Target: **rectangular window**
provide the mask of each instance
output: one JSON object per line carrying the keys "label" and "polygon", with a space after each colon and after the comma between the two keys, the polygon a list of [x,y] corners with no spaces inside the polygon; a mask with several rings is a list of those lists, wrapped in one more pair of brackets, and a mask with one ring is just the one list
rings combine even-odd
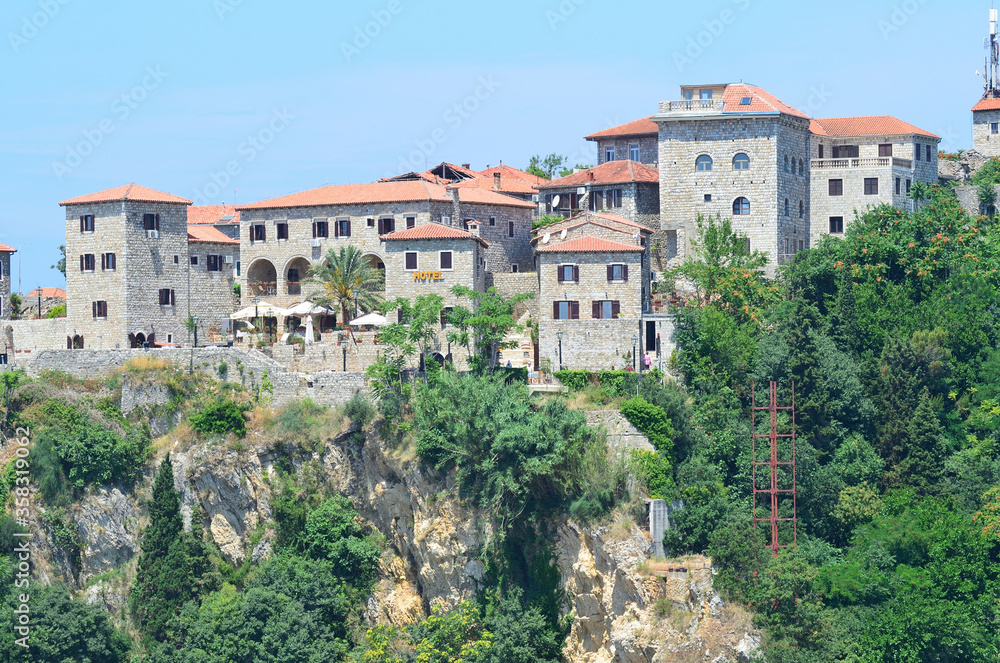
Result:
{"label": "rectangular window", "polygon": [[410,271],[415,271],[417,268],[417,252],[405,252],[405,270]]}
{"label": "rectangular window", "polygon": [[991,134],[996,134],[1000,133],[1000,123],[996,122],[994,122],[990,124]]}
{"label": "rectangular window", "polygon": [[235,274],[237,277],[241,276],[241,263],[242,262],[238,261],[235,264]]}
{"label": "rectangular window", "polygon": [[616,319],[620,313],[620,301],[594,301],[592,304],[592,317],[595,319]]}
{"label": "rectangular window", "polygon": [[223,257],[218,255],[207,255],[207,271],[221,271],[222,269]]}
{"label": "rectangular window", "polygon": [[378,231],[380,235],[390,234],[390,233],[394,232],[394,217],[385,217],[378,220]]}
{"label": "rectangular window", "polygon": [[159,230],[159,214],[154,214],[148,213],[143,215],[143,224],[144,230]]}
{"label": "rectangular window", "polygon": [[256,242],[262,242],[266,241],[266,228],[264,224],[255,224],[251,226],[251,241]]}
{"label": "rectangular window", "polygon": [[416,218],[412,216],[409,216],[405,219],[406,223],[406,227],[407,229],[411,229],[415,227],[415,222]]}
{"label": "rectangular window", "polygon": [[179,256],[174,254],[173,259],[174,264],[179,264]]}
{"label": "rectangular window", "polygon": [[288,233],[288,226],[287,222],[276,222],[276,236],[277,240],[287,240],[289,236]]}
{"label": "rectangular window", "polygon": [[628,281],[628,265],[624,264],[609,264],[607,267],[607,281]]}
{"label": "rectangular window", "polygon": [[804,249],[804,240],[799,240],[798,243],[798,249],[799,251],[803,251]]}
{"label": "rectangular window", "polygon": [[570,320],[579,319],[579,301],[553,301],[553,319],[560,320]]}
{"label": "rectangular window", "polygon": [[843,196],[843,179],[830,179],[828,184],[829,188],[829,196]]}
{"label": "rectangular window", "polygon": [[175,305],[175,291],[171,289],[159,289],[159,304],[162,306],[171,306]]}
{"label": "rectangular window", "polygon": [[198,256],[196,256],[192,255],[191,257],[190,255],[190,264],[194,266],[196,266],[199,264],[198,260]]}
{"label": "rectangular window", "polygon": [[451,217],[449,216],[444,216],[444,214],[441,218],[441,224],[443,225],[450,226],[451,224]]}
{"label": "rectangular window", "polygon": [[917,144],[915,146],[915,161],[920,161],[921,159],[921,145]]}
{"label": "rectangular window", "polygon": [[496,221],[495,217],[489,217],[489,221],[488,223],[490,227],[494,227],[496,225]]}
{"label": "rectangular window", "polygon": [[859,156],[859,146],[855,145],[847,145],[843,146],[833,146],[833,159],[858,158]]}
{"label": "rectangular window", "polygon": [[515,235],[515,225],[514,221],[509,221],[508,224],[508,237],[513,238]]}
{"label": "rectangular window", "polygon": [[926,145],[925,148],[926,152],[925,157],[926,155],[926,160],[927,162],[931,162],[932,158],[932,149],[931,145]]}
{"label": "rectangular window", "polygon": [[328,226],[328,222],[325,220],[317,220],[312,223],[312,234],[313,238],[329,238]]}
{"label": "rectangular window", "polygon": [[102,256],[102,270],[108,271],[112,271],[116,270],[116,253],[103,253]]}
{"label": "rectangular window", "polygon": [[604,191],[590,191],[590,211],[599,211],[604,208]]}
{"label": "rectangular window", "polygon": [[511,272],[514,273],[518,273],[519,271],[519,265],[515,264],[512,264],[511,267]]}
{"label": "rectangular window", "polygon": [[579,279],[579,270],[578,266],[569,264],[558,265],[558,281],[562,283],[569,282],[577,282]]}
{"label": "rectangular window", "polygon": [[608,196],[610,200],[609,204],[607,206],[610,208],[620,208],[622,205],[622,189],[613,189],[608,192]]}
{"label": "rectangular window", "polygon": [[630,160],[635,161],[639,161],[639,144],[634,144],[629,146]]}
{"label": "rectangular window", "polygon": [[605,151],[605,162],[615,161],[615,150],[614,146],[606,146]]}
{"label": "rectangular window", "polygon": [[892,157],[892,144],[878,144],[878,157]]}
{"label": "rectangular window", "polygon": [[82,254],[80,257],[80,266],[81,272],[90,272],[95,271],[95,258],[94,254]]}
{"label": "rectangular window", "polygon": [[704,202],[708,203],[711,202],[712,202],[712,194],[704,194]]}
{"label": "rectangular window", "polygon": [[102,318],[106,319],[108,315],[107,302],[105,301],[96,301],[92,303],[92,310],[94,319]]}
{"label": "rectangular window", "polygon": [[80,218],[80,232],[94,232],[95,228],[95,220],[93,215],[82,215]]}
{"label": "rectangular window", "polygon": [[790,241],[788,238],[784,238],[783,241],[783,253],[786,255],[790,254],[789,253],[789,249]]}
{"label": "rectangular window", "polygon": [[907,179],[906,182],[905,190],[907,194],[909,194],[911,190],[912,182],[910,179]]}
{"label": "rectangular window", "polygon": [[449,318],[453,310],[453,307],[445,307],[441,310],[440,317],[440,321],[441,327],[445,327],[448,323]]}
{"label": "rectangular window", "polygon": [[865,195],[878,195],[878,178],[864,178],[864,191]]}
{"label": "rectangular window", "polygon": [[843,221],[843,217],[829,217],[829,225],[830,233],[834,233],[836,234],[843,233],[844,224]]}
{"label": "rectangular window", "polygon": [[371,228],[375,227],[375,219],[373,218],[368,218],[367,221],[367,227]]}
{"label": "rectangular window", "polygon": [[895,194],[900,196],[901,192],[901,178],[897,177],[896,179],[895,177]]}
{"label": "rectangular window", "polygon": [[452,251],[441,251],[439,254],[439,264],[441,270],[451,270],[453,262],[452,259]]}
{"label": "rectangular window", "polygon": [[818,156],[819,160],[824,158],[824,145],[819,143],[818,148]]}
{"label": "rectangular window", "polygon": [[351,237],[351,220],[347,218],[345,219],[337,219],[335,232],[337,237]]}

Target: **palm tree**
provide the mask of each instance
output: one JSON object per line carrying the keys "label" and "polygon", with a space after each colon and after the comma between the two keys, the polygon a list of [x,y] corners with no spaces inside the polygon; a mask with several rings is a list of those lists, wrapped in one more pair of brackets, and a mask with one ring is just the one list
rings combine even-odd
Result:
{"label": "palm tree", "polygon": [[323,260],[312,265],[309,270],[306,282],[319,284],[321,288],[309,295],[309,300],[317,304],[332,309],[339,306],[343,324],[350,320],[350,311],[352,303],[365,312],[373,311],[379,307],[382,300],[381,293],[384,289],[383,277],[379,270],[371,266],[363,257],[362,252],[352,246],[340,247],[338,254],[333,248],[329,249]]}

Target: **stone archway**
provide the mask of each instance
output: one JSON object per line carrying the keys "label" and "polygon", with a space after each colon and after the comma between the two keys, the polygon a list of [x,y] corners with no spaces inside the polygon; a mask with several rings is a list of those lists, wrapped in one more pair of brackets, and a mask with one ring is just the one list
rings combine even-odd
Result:
{"label": "stone archway", "polygon": [[383,258],[377,254],[372,253],[363,255],[363,259],[366,260],[369,265],[379,271],[381,275],[381,287],[378,291],[384,293],[385,291],[385,279],[386,267]]}
{"label": "stone archway", "polygon": [[266,259],[261,258],[253,262],[249,267],[247,271],[247,296],[252,297],[258,296],[260,297],[275,296],[277,293],[277,271],[273,263]]}
{"label": "stone archway", "polygon": [[310,262],[304,257],[298,256],[288,261],[283,271],[285,282],[285,294],[296,297],[305,298],[307,294],[303,289],[309,287],[303,282],[308,278],[309,274]]}

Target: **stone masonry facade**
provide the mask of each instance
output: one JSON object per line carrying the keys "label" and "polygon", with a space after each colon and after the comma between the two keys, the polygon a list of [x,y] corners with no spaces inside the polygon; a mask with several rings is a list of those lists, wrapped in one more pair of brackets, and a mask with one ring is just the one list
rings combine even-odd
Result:
{"label": "stone masonry facade", "polygon": [[[224,342],[232,336],[226,331],[230,328],[229,317],[234,310],[233,286],[236,281],[236,265],[240,263],[240,247],[238,242],[231,243],[196,241],[190,240],[188,245],[189,249],[189,263],[191,315],[198,317],[199,343],[213,343]],[[197,265],[192,263],[191,258],[197,258]]]}
{"label": "stone masonry facade", "polygon": [[9,320],[11,317],[10,295],[11,291],[11,252],[0,249],[0,320]]}
{"label": "stone masonry facade", "polygon": [[[657,166],[659,157],[658,142],[657,135],[649,135],[614,137],[597,139],[597,165],[608,162],[608,149],[613,150],[614,160],[631,159],[655,167]],[[634,148],[638,148],[638,159],[632,158],[635,153]]]}
{"label": "stone masonry facade", "polygon": [[1000,157],[1000,108],[996,109],[973,111],[973,148],[988,158]]}

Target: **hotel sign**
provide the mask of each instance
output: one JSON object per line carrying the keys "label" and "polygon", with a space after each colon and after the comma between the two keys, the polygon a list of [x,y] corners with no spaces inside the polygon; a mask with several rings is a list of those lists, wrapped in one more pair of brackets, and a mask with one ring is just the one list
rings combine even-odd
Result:
{"label": "hotel sign", "polygon": [[438,281],[443,280],[442,272],[438,271],[418,271],[414,273],[414,281]]}

